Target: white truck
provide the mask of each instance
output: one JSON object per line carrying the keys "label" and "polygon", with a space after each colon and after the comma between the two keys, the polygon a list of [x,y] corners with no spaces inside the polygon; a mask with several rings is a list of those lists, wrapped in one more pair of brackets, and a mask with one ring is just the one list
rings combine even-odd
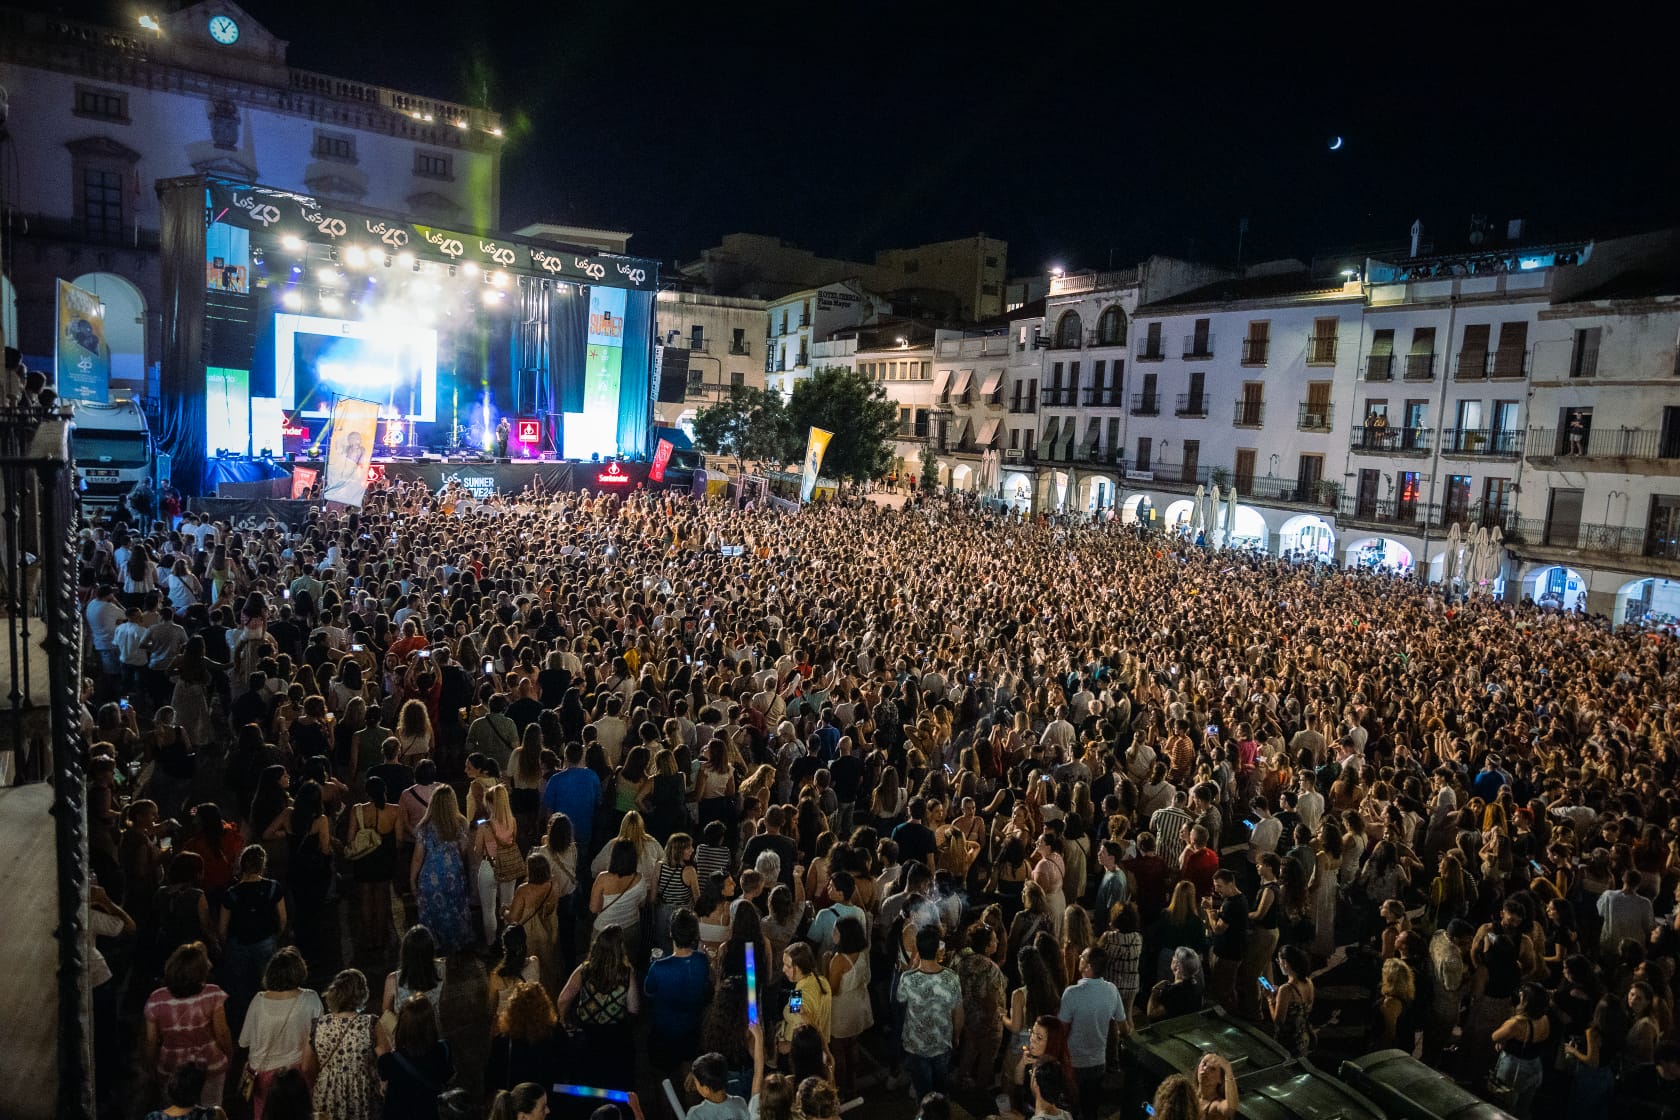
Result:
{"label": "white truck", "polygon": [[121,391],[114,391],[109,404],[76,402],[73,407],[72,451],[83,505],[115,505],[142,480],[150,479],[153,470],[154,448],[146,416],[132,396]]}

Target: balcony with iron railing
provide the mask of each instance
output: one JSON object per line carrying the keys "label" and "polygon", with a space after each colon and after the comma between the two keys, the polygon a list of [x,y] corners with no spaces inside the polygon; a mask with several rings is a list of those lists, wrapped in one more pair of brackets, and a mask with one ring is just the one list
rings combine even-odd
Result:
{"label": "balcony with iron railing", "polygon": [[1521,430],[1503,430],[1487,428],[1472,429],[1447,429],[1443,431],[1440,450],[1443,456],[1502,458],[1517,458],[1522,454],[1526,434]]}
{"label": "balcony with iron railing", "polygon": [[1393,354],[1372,354],[1367,357],[1364,380],[1371,382],[1387,382],[1392,380],[1395,360]]}
{"label": "balcony with iron railing", "polygon": [[1477,350],[1463,350],[1458,354],[1454,374],[1454,380],[1467,381],[1492,379],[1519,380],[1526,376],[1528,365],[1528,355],[1526,351],[1512,348],[1491,351]]}
{"label": "balcony with iron railing", "polygon": [[1433,429],[1420,427],[1413,428],[1366,425],[1352,428],[1350,438],[1350,450],[1357,452],[1408,456],[1427,454],[1432,448]]}
{"label": "balcony with iron railing", "polygon": [[1262,426],[1264,415],[1264,401],[1240,398],[1235,401],[1233,425],[1240,428],[1258,428]]}
{"label": "balcony with iron railing", "polygon": [[1123,392],[1118,387],[1088,387],[1084,392],[1084,404],[1088,407],[1098,407],[1117,408],[1124,407],[1125,401]]}
{"label": "balcony with iron railing", "polygon": [[1077,407],[1077,389],[1073,387],[1064,387],[1054,386],[1041,390],[1041,403],[1045,408],[1060,407]]}
{"label": "balcony with iron railing", "polygon": [[695,337],[691,337],[686,340],[687,345],[686,348],[692,353],[701,353],[705,354],[710,353],[710,340],[705,338]]}
{"label": "balcony with iron railing", "polygon": [[1421,382],[1432,381],[1435,376],[1437,356],[1433,353],[1421,354],[1406,354],[1403,359],[1404,363],[1403,380],[1411,382]]}
{"label": "balcony with iron railing", "polygon": [[1306,365],[1332,365],[1336,362],[1338,337],[1333,335],[1308,335],[1306,351]]}
{"label": "balcony with iron railing", "polygon": [[1241,364],[1262,366],[1268,363],[1269,355],[1269,338],[1245,338],[1242,342]]}
{"label": "balcony with iron railing", "polygon": [[1313,432],[1327,432],[1333,429],[1333,406],[1330,400],[1321,401],[1309,400],[1299,403],[1297,430]]}
{"label": "balcony with iron railing", "polygon": [[1239,477],[1234,481],[1241,501],[1321,506],[1325,505],[1320,496],[1319,479],[1302,480],[1298,478],[1267,476],[1263,477]]}
{"label": "balcony with iron railing", "polygon": [[1354,525],[1397,527],[1412,531],[1427,529],[1445,531],[1456,523],[1465,533],[1480,527],[1491,528],[1498,524],[1504,532],[1515,522],[1511,511],[1504,507],[1486,507],[1482,502],[1458,503],[1433,503],[1412,499],[1381,498],[1342,494],[1336,504],[1338,521]]}
{"label": "balcony with iron railing", "polygon": [[1184,336],[1182,357],[1187,360],[1209,359],[1213,357],[1214,349],[1214,340],[1212,334],[1193,334]]}
{"label": "balcony with iron railing", "polygon": [[1159,415],[1160,399],[1158,394],[1142,393],[1134,393],[1131,397],[1130,414],[1138,416],[1154,416]]}
{"label": "balcony with iron railing", "polygon": [[1164,346],[1160,337],[1151,337],[1146,335],[1140,348],[1134,352],[1133,356],[1135,361],[1159,361],[1164,360]]}
{"label": "balcony with iron railing", "polygon": [[1077,332],[1070,332],[1065,336],[1059,333],[1052,335],[1049,350],[1077,350],[1082,348],[1082,338]]}
{"label": "balcony with iron railing", "polygon": [[1036,395],[1027,395],[1029,396],[1012,398],[1009,404],[1008,411],[1013,414],[1027,414],[1036,413],[1038,403]]}
{"label": "balcony with iron railing", "polygon": [[729,354],[736,356],[750,356],[750,343],[744,339],[732,341],[729,348]]}
{"label": "balcony with iron railing", "polygon": [[1208,414],[1208,395],[1203,393],[1178,394],[1173,415],[1183,418],[1205,418]]}
{"label": "balcony with iron railing", "polygon": [[1505,528],[1505,540],[1508,545],[1575,551],[1629,559],[1642,558],[1670,563],[1680,562],[1680,532],[1666,529],[1661,525],[1640,527],[1616,524],[1553,522],[1548,519],[1526,518],[1512,520]]}
{"label": "balcony with iron railing", "polygon": [[1548,428],[1530,428],[1527,433],[1526,451],[1529,461],[1538,464],[1549,464],[1555,461],[1578,465],[1584,469],[1599,467],[1612,470],[1621,462],[1632,461],[1649,463],[1663,461],[1680,462],[1680,434],[1671,434],[1666,441],[1661,429],[1590,427],[1577,432]]}
{"label": "balcony with iron railing", "polygon": [[1109,329],[1105,338],[1102,329],[1096,328],[1089,328],[1086,334],[1086,343],[1088,347],[1122,347],[1127,345],[1127,338],[1125,332],[1117,329]]}

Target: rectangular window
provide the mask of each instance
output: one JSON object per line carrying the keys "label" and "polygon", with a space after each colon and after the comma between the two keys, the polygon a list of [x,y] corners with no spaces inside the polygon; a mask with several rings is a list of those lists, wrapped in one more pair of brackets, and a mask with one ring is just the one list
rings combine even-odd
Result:
{"label": "rectangular window", "polygon": [[1449,524],[1463,520],[1467,517],[1470,501],[1472,478],[1468,475],[1450,474],[1447,479],[1444,496],[1444,505],[1445,521]]}
{"label": "rectangular window", "polygon": [[994,255],[989,255],[984,257],[984,265],[988,268],[994,268],[998,266],[998,258]]}
{"label": "rectangular window", "polygon": [[1552,488],[1549,493],[1547,515],[1543,538],[1544,545],[1571,548],[1578,547],[1583,504],[1584,490],[1577,488]]}
{"label": "rectangular window", "polygon": [[1493,377],[1522,377],[1526,371],[1528,323],[1524,322],[1506,322],[1501,324],[1497,348],[1494,353],[1490,371]]}
{"label": "rectangular window", "polygon": [[995,296],[999,294],[999,287],[996,283],[986,282],[981,285],[982,294],[988,296]]}
{"label": "rectangular window", "polygon": [[356,161],[355,140],[352,136],[327,132],[317,131],[314,138],[313,154],[315,158],[352,163]]}
{"label": "rectangular window", "polygon": [[705,350],[705,344],[704,329],[703,325],[697,324],[691,326],[690,341],[690,350]]}
{"label": "rectangular window", "polygon": [[111,121],[128,121],[127,96],[122,92],[78,86],[76,90],[75,115]]}
{"label": "rectangular window", "polygon": [[1595,378],[1598,359],[1602,328],[1595,327],[1575,330],[1569,377],[1574,378]]}
{"label": "rectangular window", "polygon": [[415,151],[414,175],[422,177],[447,180],[452,178],[452,156],[421,151]]}
{"label": "rectangular window", "polygon": [[1152,451],[1152,437],[1139,437],[1137,443],[1136,465],[1135,469],[1139,471],[1146,471],[1150,470]]}
{"label": "rectangular window", "polygon": [[114,170],[88,168],[83,170],[82,191],[82,213],[84,229],[88,236],[103,239],[120,238],[124,227],[124,202],[121,173]]}
{"label": "rectangular window", "polygon": [[1323,365],[1332,364],[1336,361],[1339,319],[1332,317],[1314,319],[1313,331],[1309,341],[1306,363]]}
{"label": "rectangular window", "polygon": [[741,388],[745,387],[745,373],[741,371],[733,371],[730,375],[732,388]]}
{"label": "rectangular window", "polygon": [[1651,496],[1645,555],[1666,560],[1680,559],[1680,496],[1656,494]]}
{"label": "rectangular window", "polygon": [[1252,491],[1257,452],[1252,448],[1242,448],[1235,451],[1234,480],[1240,492],[1247,493]]}

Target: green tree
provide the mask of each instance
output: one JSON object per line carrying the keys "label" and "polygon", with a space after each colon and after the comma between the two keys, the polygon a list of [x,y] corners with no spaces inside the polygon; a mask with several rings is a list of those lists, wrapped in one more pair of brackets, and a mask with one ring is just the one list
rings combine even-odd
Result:
{"label": "green tree", "polygon": [[936,490],[938,483],[939,462],[937,453],[931,444],[923,446],[919,456],[920,468],[919,487],[922,491],[931,493]]}
{"label": "green tree", "polygon": [[786,405],[779,393],[755,388],[733,387],[728,397],[698,412],[693,423],[695,445],[707,453],[731,456],[736,460],[737,469],[744,472],[747,459],[783,464],[789,460],[790,429]]}
{"label": "green tree", "polygon": [[796,384],[786,409],[795,449],[789,459],[801,456],[810,426],[834,433],[823,459],[823,475],[862,482],[886,474],[893,463],[893,445],[898,426],[898,406],[886,397],[884,388],[858,371],[826,366]]}

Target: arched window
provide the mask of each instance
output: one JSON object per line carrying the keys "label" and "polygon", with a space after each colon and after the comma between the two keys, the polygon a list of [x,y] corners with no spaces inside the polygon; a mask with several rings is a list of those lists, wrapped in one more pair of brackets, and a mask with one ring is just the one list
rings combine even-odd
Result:
{"label": "arched window", "polygon": [[1098,340],[1101,345],[1125,345],[1127,338],[1127,321],[1123,310],[1118,306],[1110,306],[1100,315],[1098,326]]}
{"label": "arched window", "polygon": [[1058,321],[1056,331],[1056,348],[1079,348],[1081,344],[1082,321],[1077,313],[1071,310],[1064,313]]}

